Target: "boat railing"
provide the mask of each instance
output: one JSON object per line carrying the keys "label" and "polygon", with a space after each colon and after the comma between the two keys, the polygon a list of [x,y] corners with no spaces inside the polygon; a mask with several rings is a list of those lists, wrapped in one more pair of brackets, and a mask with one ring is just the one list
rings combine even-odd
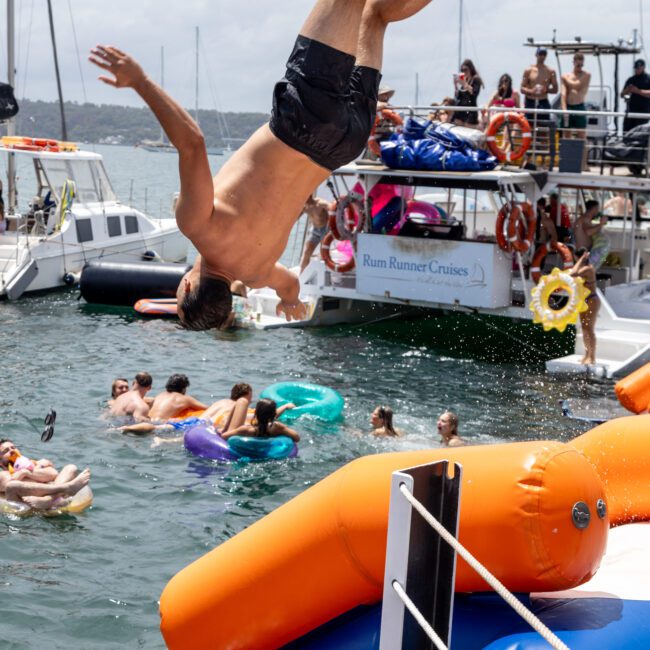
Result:
{"label": "boat railing", "polygon": [[[478,113],[478,125],[475,129],[480,132],[488,128],[491,121],[500,113],[524,115],[530,127],[530,136],[516,123],[506,123],[495,136],[496,144],[506,152],[519,150],[525,138],[528,148],[525,154],[512,161],[505,161],[504,165],[515,165],[529,169],[575,173],[586,171],[601,174],[617,174],[630,172],[637,176],[650,174],[650,126],[623,133],[619,127],[626,118],[650,122],[650,114],[600,110],[574,110],[504,107],[500,106],[480,107],[448,105],[414,106],[390,106],[392,110],[404,115],[445,121],[449,122],[453,117],[454,112]],[[587,119],[586,129],[580,129],[568,125],[571,116]]]}
{"label": "boat railing", "polygon": [[[388,650],[430,647],[431,642],[438,650],[446,650],[450,645],[455,578],[456,555],[458,555],[536,631],[556,650],[568,650],[567,646],[458,541],[458,533],[462,468],[457,462],[450,477],[449,461],[440,461],[394,472],[392,476],[381,621],[380,650]],[[405,617],[405,610],[409,611],[412,617]]]}

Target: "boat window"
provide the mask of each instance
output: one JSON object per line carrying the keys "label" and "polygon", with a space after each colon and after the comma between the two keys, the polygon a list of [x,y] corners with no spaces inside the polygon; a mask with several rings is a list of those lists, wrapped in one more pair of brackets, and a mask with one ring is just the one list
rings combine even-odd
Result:
{"label": "boat window", "polygon": [[120,216],[107,216],[107,228],[109,237],[121,236],[122,232],[121,231]]}
{"label": "boat window", "polygon": [[90,219],[80,219],[76,218],[75,221],[78,242],[82,243],[93,240],[92,224]]}
{"label": "boat window", "polygon": [[115,201],[116,197],[103,167],[101,161],[50,159],[52,160],[41,160],[51,189],[59,196],[63,185],[67,179],[75,180],[76,188],[76,201],[82,203],[89,203],[102,201],[107,202]]}
{"label": "boat window", "polygon": [[124,216],[125,224],[125,230],[127,234],[137,233],[139,230],[137,217],[130,215]]}

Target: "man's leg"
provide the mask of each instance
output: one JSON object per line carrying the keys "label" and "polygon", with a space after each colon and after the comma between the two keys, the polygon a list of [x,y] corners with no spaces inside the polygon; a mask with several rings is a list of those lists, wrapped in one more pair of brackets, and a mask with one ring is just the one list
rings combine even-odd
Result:
{"label": "man's leg", "polygon": [[56,477],[53,482],[57,484],[66,483],[75,478],[78,474],[78,468],[74,465],[70,464],[63,467]]}
{"label": "man's leg", "polygon": [[63,494],[70,496],[74,495],[83,487],[88,484],[90,477],[90,471],[86,469],[73,479],[64,483],[58,483],[54,482],[45,484],[31,481],[9,481],[6,487],[5,494],[7,500],[14,501],[19,501],[28,496],[49,496]]}
{"label": "man's leg", "polygon": [[356,57],[361,19],[366,0],[318,0],[299,32],[303,36],[317,41]]}
{"label": "man's leg", "polygon": [[429,4],[432,0],[367,0],[359,29],[359,39],[357,47],[357,58],[356,65],[381,70],[383,55],[383,44],[386,28],[389,23],[401,21],[410,17]]}
{"label": "man's leg", "polygon": [[308,239],[305,243],[301,260],[300,265],[300,273],[302,273],[309,263],[312,256],[317,245],[315,242],[310,239]]}

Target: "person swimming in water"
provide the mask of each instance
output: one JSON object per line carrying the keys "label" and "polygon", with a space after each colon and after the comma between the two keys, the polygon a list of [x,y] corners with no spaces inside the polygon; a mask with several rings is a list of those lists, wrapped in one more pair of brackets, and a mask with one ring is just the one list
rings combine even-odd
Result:
{"label": "person swimming in water", "polygon": [[393,426],[393,410],[389,407],[380,405],[375,408],[371,414],[370,419],[370,423],[373,428],[372,434],[375,436],[396,437],[400,437],[405,434]]}
{"label": "person swimming in water", "polygon": [[236,278],[251,288],[268,286],[276,291],[279,301],[276,311],[288,320],[306,318],[307,309],[299,299],[299,278],[278,262],[308,196],[337,168],[357,158],[365,149],[375,117],[385,34],[388,24],[411,17],[427,5],[431,0],[318,0],[300,31],[287,65],[285,76],[275,87],[270,122],[256,131],[247,142],[238,149],[212,179],[204,137],[198,125],[183,108],[150,79],[132,57],[114,46],[99,45],[91,50],[90,61],[107,73],[98,78],[112,87],[134,89],[153,112],[178,152],[181,190],[175,213],[179,229],[192,241],[199,253],[192,269],[182,278],[177,291],[179,317],[185,329],[200,330],[219,327],[230,317],[232,300],[230,286]]}
{"label": "person swimming in water", "polygon": [[240,426],[223,433],[222,436],[225,440],[233,436],[269,437],[286,436],[290,438],[295,442],[299,442],[301,436],[294,430],[277,420],[279,410],[275,401],[268,399],[260,399],[257,403],[255,410],[255,414],[251,423]]}
{"label": "person swimming in water", "polygon": [[439,417],[437,423],[437,430],[440,435],[443,446],[455,447],[464,445],[465,441],[458,434],[458,430],[459,418],[453,411],[444,411]]}

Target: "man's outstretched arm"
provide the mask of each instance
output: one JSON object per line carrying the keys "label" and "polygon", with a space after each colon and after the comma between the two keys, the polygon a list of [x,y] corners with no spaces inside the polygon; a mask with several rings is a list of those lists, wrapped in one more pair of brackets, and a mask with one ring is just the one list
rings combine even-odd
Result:
{"label": "man's outstretched arm", "polygon": [[197,124],[185,110],[161,88],[146,75],[141,67],[131,56],[112,46],[98,46],[91,51],[90,61],[113,76],[99,76],[101,81],[117,88],[129,87],[135,90],[143,99],[155,115],[169,139],[178,151],[181,192],[176,210],[176,217],[179,228],[190,239],[204,228],[212,213],[214,202],[214,194],[211,171],[209,165],[203,134]]}
{"label": "man's outstretched arm", "polygon": [[307,312],[305,305],[299,299],[300,284],[297,276],[281,264],[276,263],[268,279],[268,286],[275,290],[280,299],[276,312],[278,316],[283,312],[287,321],[294,320],[301,320],[306,318]]}

